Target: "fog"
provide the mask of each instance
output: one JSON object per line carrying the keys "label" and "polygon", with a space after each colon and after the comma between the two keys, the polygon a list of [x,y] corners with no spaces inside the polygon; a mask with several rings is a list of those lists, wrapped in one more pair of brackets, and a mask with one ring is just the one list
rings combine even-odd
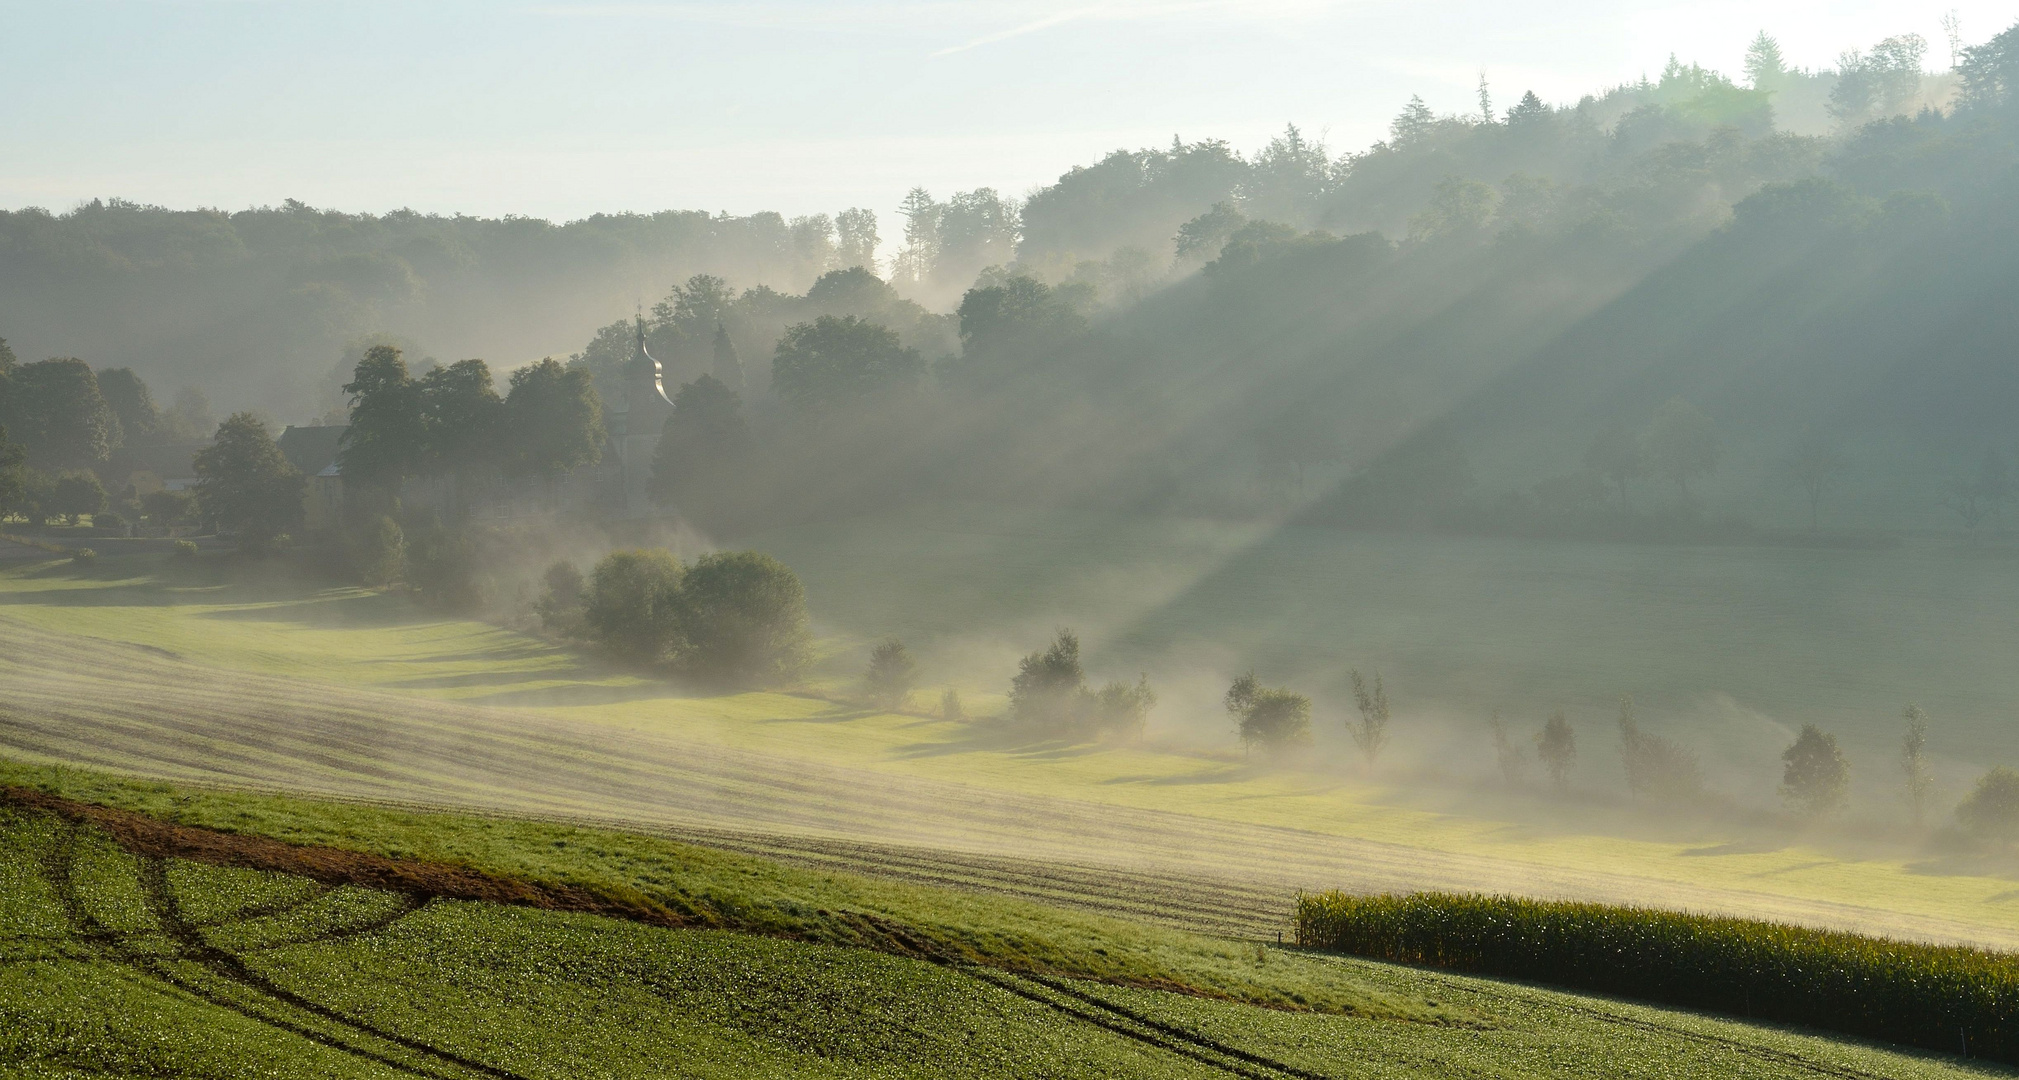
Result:
{"label": "fog", "polygon": [[[1454,821],[1509,841],[1578,835],[1905,860],[1928,870],[2010,871],[1995,839],[1954,814],[1991,767],[2015,761],[2010,614],[2019,603],[2019,319],[2009,302],[2019,281],[2019,28],[1953,22],[1937,37],[1907,16],[1829,46],[1736,30],[1711,68],[1680,49],[1642,75],[1611,74],[1621,59],[1479,80],[1457,97],[1442,74],[1345,124],[1152,133],[1049,164],[1038,182],[979,151],[967,171],[920,169],[897,190],[806,172],[776,208],[596,212],[564,220],[280,204],[226,212],[114,200],[0,212],[0,451],[0,520],[72,561],[23,570],[0,629],[58,658],[57,634],[105,632],[78,608],[216,606],[216,611],[134,619],[133,641],[203,669],[125,682],[101,712],[61,701],[121,666],[109,653],[31,673],[39,702],[0,745],[41,758],[243,782],[260,776],[354,797],[443,799],[554,813],[791,830],[994,850],[1068,778],[1143,813],[1220,815],[1292,829],[1303,798],[1394,822]],[[184,716],[156,732],[132,714],[159,687],[189,682],[187,708],[272,725],[293,679],[366,696],[316,705],[314,734],[218,735]],[[1138,16],[1064,12],[1052,22],[960,28],[945,55],[979,53],[1080,21],[1112,31]],[[329,634],[276,660],[233,639],[229,618]],[[862,815],[838,826],[792,786],[796,753]],[[814,716],[887,741],[869,765],[790,725]],[[1106,837],[1177,859],[1183,825],[1152,814]],[[871,648],[901,641],[909,693],[877,702]],[[1552,778],[1543,725],[1559,713],[1577,748]],[[986,793],[936,824],[922,808],[970,780]],[[595,747],[550,790],[532,780],[573,745]],[[1220,838],[1218,872],[1247,874],[1241,834]],[[1262,862],[1271,882],[1313,886],[1280,850]],[[1909,706],[1928,717],[1926,750],[1903,755]],[[433,656],[430,634],[473,635],[467,651]],[[361,762],[319,760],[318,738],[355,749]],[[412,696],[415,730],[375,722]],[[1438,872],[1482,888],[1492,875],[1471,864]],[[919,771],[879,794],[876,768]],[[227,709],[241,674],[258,707]],[[654,795],[655,769],[692,789]]]}

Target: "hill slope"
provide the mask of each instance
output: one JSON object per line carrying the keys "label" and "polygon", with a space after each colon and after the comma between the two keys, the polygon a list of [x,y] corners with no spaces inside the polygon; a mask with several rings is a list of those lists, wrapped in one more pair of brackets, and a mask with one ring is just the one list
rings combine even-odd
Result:
{"label": "hill slope", "polygon": [[[554,826],[413,815],[291,800],[127,784],[75,774],[43,774],[46,787],[91,787],[102,801],[150,807],[167,818],[232,823],[231,834],[119,815],[18,790],[0,814],[0,1018],[0,1075],[568,1077],[629,1076],[1462,1076],[1489,1067],[1497,1076],[1940,1076],[1958,1071],[1942,1061],[1618,1003],[1356,962],[1221,945],[1246,959],[1244,981],[1351,994],[1389,1020],[1262,1009],[1102,980],[1061,979],[1036,966],[906,959],[894,910],[1030,942],[1072,942],[1086,916],[779,867],[633,836]],[[878,918],[897,932],[876,949],[814,943],[775,924],[762,936],[443,897],[414,876],[373,888],[338,873],[340,865],[417,868],[455,851],[454,873],[529,890],[629,888],[634,901],[743,897],[746,912],[796,913],[802,929]],[[1167,956],[1216,948],[1207,940],[1106,922],[1097,947],[1067,946],[1095,963],[1158,937]],[[286,838],[299,875],[241,867],[262,837]]]}

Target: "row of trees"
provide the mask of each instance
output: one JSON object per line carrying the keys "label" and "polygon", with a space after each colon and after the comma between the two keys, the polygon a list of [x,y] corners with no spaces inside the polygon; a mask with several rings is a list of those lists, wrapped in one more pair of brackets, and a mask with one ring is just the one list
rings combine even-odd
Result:
{"label": "row of trees", "polygon": [[416,476],[447,477],[464,484],[494,475],[551,477],[600,460],[605,439],[601,403],[587,369],[566,367],[550,357],[510,373],[508,394],[498,395],[495,377],[482,359],[468,359],[412,376],[398,348],[385,345],[370,347],[343,389],[350,399],[349,423],[337,456],[346,482],[396,493],[404,480]]}
{"label": "row of trees", "polygon": [[216,423],[201,392],[186,388],[168,409],[159,408],[148,385],[129,367],[95,369],[75,357],[57,357],[23,365],[4,339],[0,339],[0,422],[24,448],[29,465],[48,470],[83,469],[102,463],[119,447],[198,441],[209,437]]}
{"label": "row of trees", "polygon": [[[1631,696],[1621,698],[1618,720],[1621,763],[1629,792],[1634,798],[1665,806],[1685,805],[1704,797],[1704,777],[1696,755],[1675,742],[1640,728]],[[1789,809],[1805,819],[1821,819],[1847,805],[1853,772],[1834,735],[1807,722],[1780,755],[1782,778],[1777,792]],[[1955,809],[1955,821],[1965,831],[1982,839],[2019,840],[2019,774],[2001,765],[1986,772]],[[1903,730],[1895,761],[1902,795],[1915,828],[1925,825],[1933,780],[1928,757],[1928,715],[1912,703],[1902,712]],[[1564,791],[1577,756],[1576,734],[1561,711],[1552,715],[1534,738],[1535,752],[1555,789]],[[1488,722],[1502,778],[1512,787],[1524,782],[1529,761],[1497,713]]]}

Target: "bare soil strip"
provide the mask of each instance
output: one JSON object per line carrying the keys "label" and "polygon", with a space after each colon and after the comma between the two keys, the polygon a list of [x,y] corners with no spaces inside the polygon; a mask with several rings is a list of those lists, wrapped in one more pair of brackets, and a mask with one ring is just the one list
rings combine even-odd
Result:
{"label": "bare soil strip", "polygon": [[0,804],[51,813],[73,823],[94,825],[132,853],[151,860],[174,858],[217,866],[240,867],[304,877],[328,885],[351,885],[415,897],[477,901],[603,915],[670,927],[709,926],[710,919],[680,914],[642,899],[623,901],[602,897],[582,888],[555,884],[537,884],[446,864],[391,858],[333,848],[290,844],[262,837],[220,832],[170,823],[139,813],[89,804],[15,786],[0,786]]}

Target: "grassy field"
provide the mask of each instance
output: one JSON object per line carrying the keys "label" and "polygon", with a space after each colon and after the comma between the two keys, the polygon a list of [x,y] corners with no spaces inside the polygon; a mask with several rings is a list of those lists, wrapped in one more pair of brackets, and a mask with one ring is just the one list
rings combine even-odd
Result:
{"label": "grassy field", "polygon": [[[1066,1077],[1926,1077],[2006,1074],[1984,1066],[1639,1005],[1367,962],[1251,946],[1025,903],[789,867],[643,836],[522,821],[453,817],[125,782],[76,772],[7,767],[5,779],[152,814],[208,846],[183,858],[122,819],[104,827],[20,804],[0,808],[0,1076],[580,1078],[637,1076]],[[327,873],[341,856],[445,867],[531,888],[592,890],[737,924],[742,929],[672,928],[625,919],[368,887]],[[979,962],[930,962],[887,947],[916,933],[977,946]],[[313,869],[298,874],[234,864],[229,852],[268,837]],[[1187,993],[1132,984],[1131,972],[1155,970],[1222,991]],[[1249,990],[1296,995],[1317,1008],[1270,1009],[1223,999]],[[866,924],[888,929],[882,949],[820,940]]]}
{"label": "grassy field", "polygon": [[0,746],[26,760],[77,763],[147,775],[680,828],[711,827],[797,838],[830,837],[977,856],[1012,856],[1226,882],[1276,898],[1275,925],[1284,925],[1295,889],[1506,891],[1607,901],[1657,903],[1902,936],[2019,946],[2018,894],[2000,866],[1903,850],[1876,857],[1714,822],[1633,822],[1616,811],[1535,801],[1526,812],[1424,806],[1421,793],[1369,784],[1325,767],[1294,771],[1168,743],[1126,747],[1019,742],[970,725],[857,710],[814,697],[769,693],[697,698],[484,624],[425,617],[397,597],[249,578],[212,565],[136,556],[77,565],[27,562],[0,574]]}

